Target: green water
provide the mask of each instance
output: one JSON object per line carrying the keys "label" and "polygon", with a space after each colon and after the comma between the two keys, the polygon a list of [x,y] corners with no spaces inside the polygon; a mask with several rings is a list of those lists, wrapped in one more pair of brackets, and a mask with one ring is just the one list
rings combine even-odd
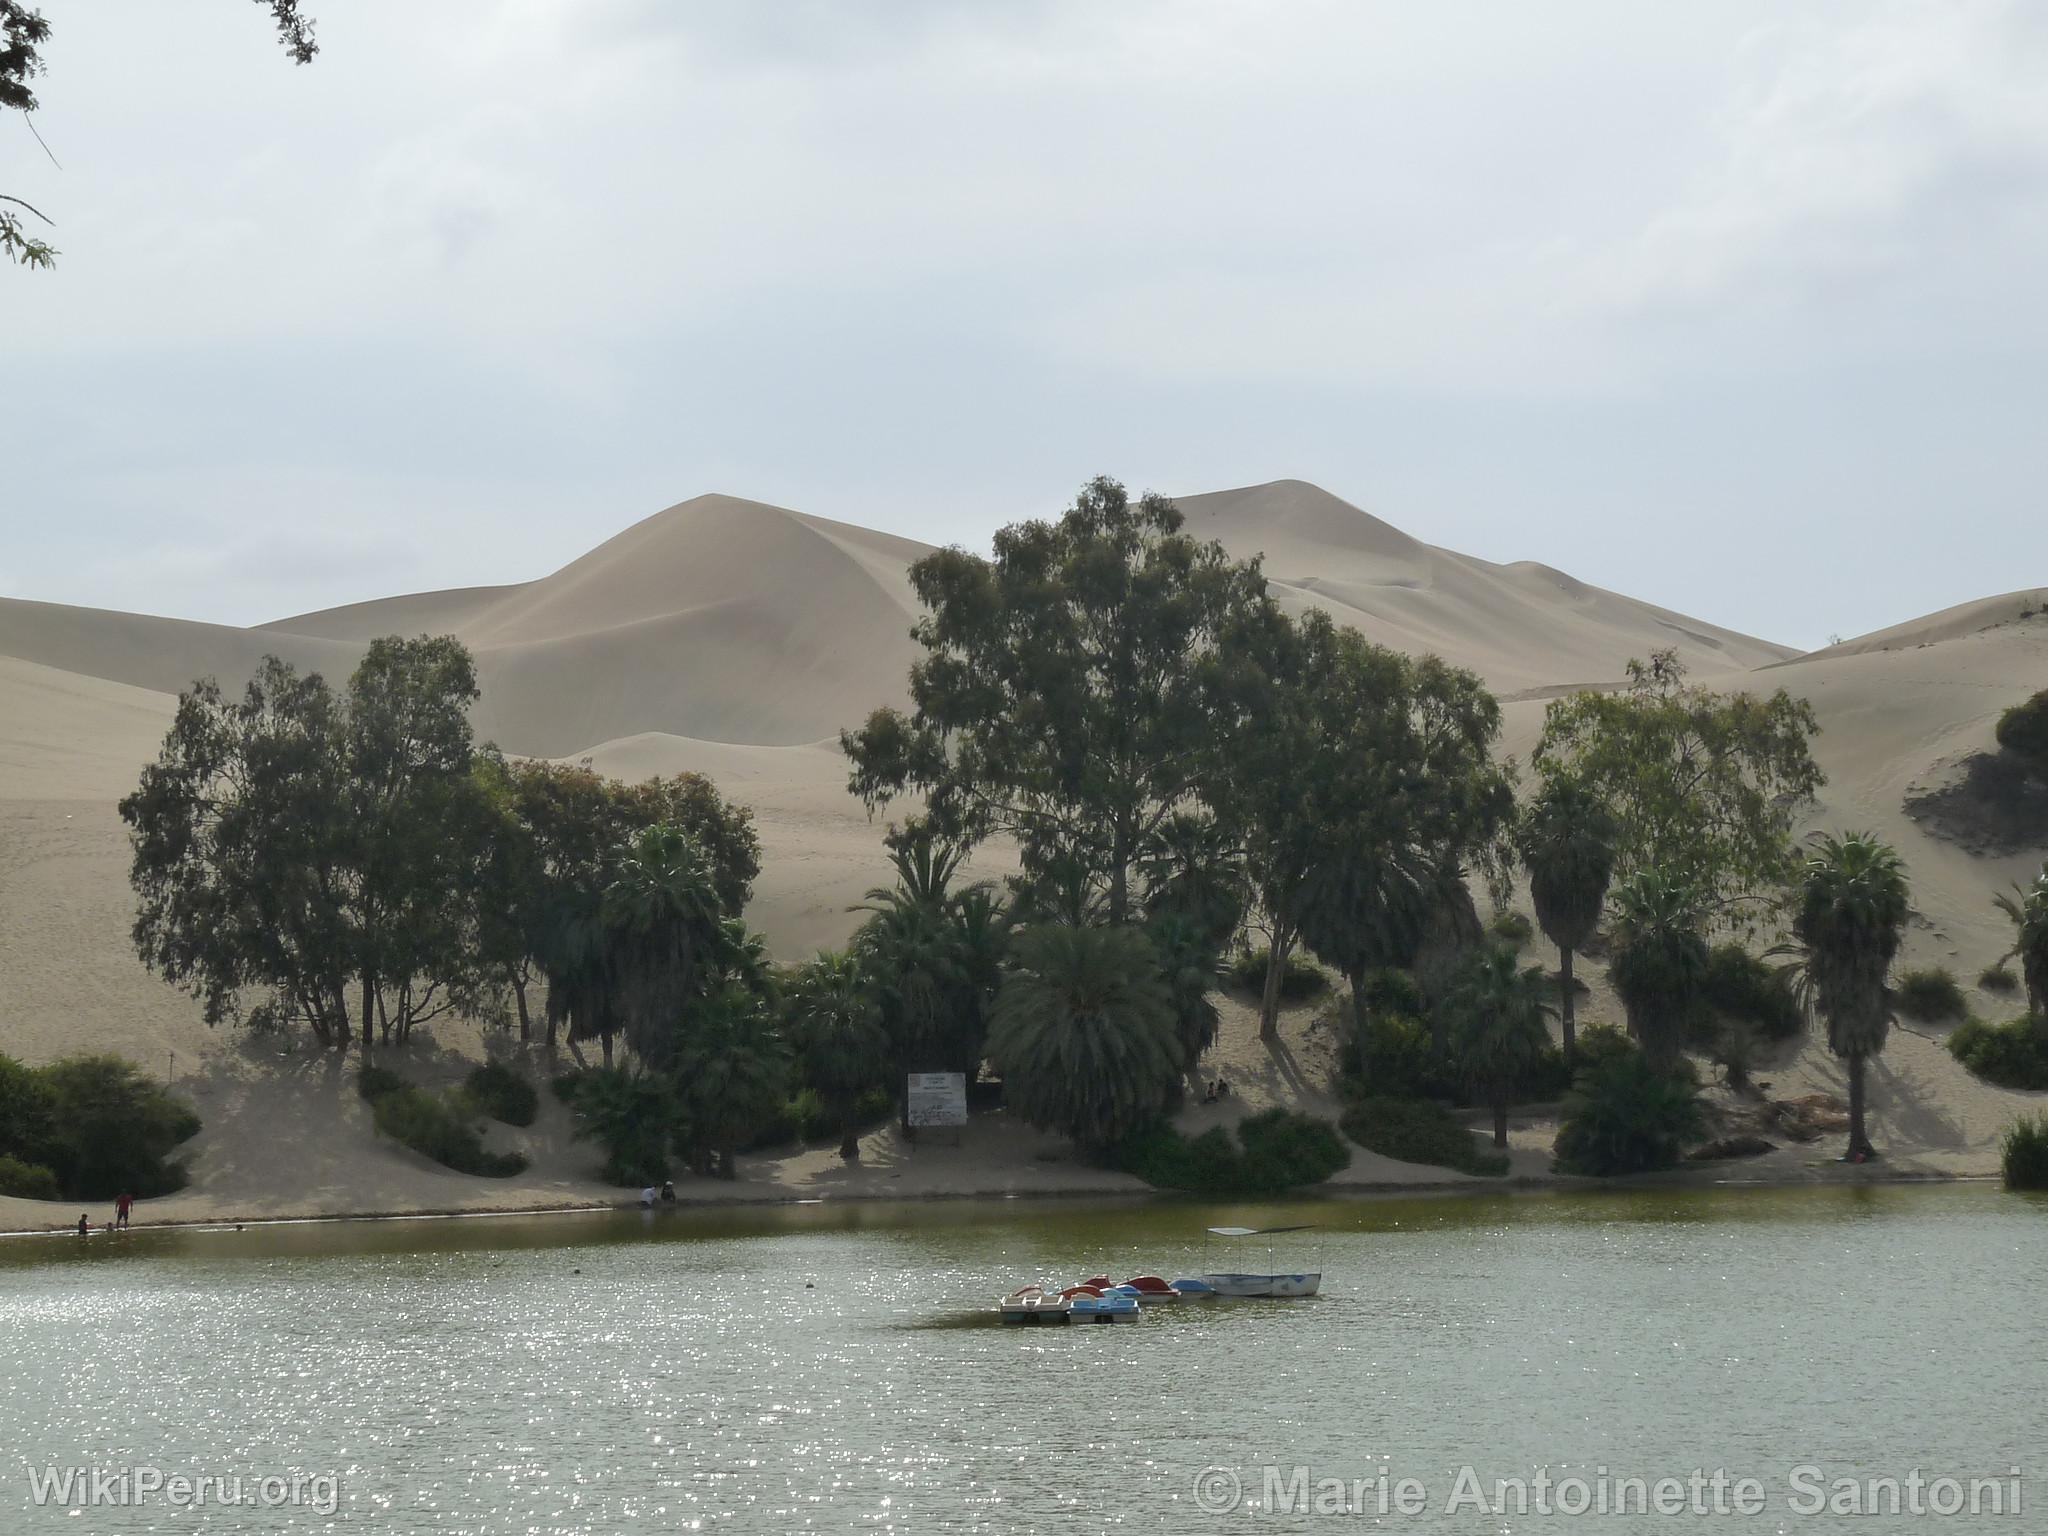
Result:
{"label": "green water", "polygon": [[[2048,1529],[2048,1203],[1979,1186],[1513,1195],[1257,1206],[974,1202],[299,1226],[0,1242],[0,1532],[375,1529],[401,1532],[1259,1530],[1507,1531]],[[1321,1267],[1320,1298],[1160,1307],[1129,1327],[1002,1329],[986,1310],[994,1295],[1030,1279],[1264,1267],[1262,1247],[1202,1246],[1207,1224],[1321,1223],[1272,1255],[1275,1268]],[[1723,1468],[1765,1484],[1761,1516],[1446,1513],[1466,1465],[1489,1502],[1499,1478],[1655,1478]],[[75,1465],[245,1477],[332,1474],[333,1514],[315,1485],[298,1505],[35,1507],[29,1471]],[[1802,1463],[1835,1477],[2021,1477],[2023,1514],[1940,1519],[1795,1513]],[[1369,1483],[1362,1514],[1261,1511],[1267,1465],[1317,1480],[1415,1479],[1426,1508],[1381,1516]],[[1197,1476],[1207,1497],[1247,1496],[1227,1515],[1197,1505]]]}

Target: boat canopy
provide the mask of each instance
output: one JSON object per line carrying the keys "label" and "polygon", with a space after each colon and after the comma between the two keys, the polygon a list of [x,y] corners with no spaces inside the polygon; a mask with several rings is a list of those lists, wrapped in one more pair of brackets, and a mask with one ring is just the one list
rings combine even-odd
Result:
{"label": "boat canopy", "polygon": [[1312,1229],[1315,1224],[1298,1224],[1257,1229],[1231,1226],[1227,1227],[1211,1227],[1207,1229],[1210,1234],[1229,1237],[1237,1237],[1283,1233]]}

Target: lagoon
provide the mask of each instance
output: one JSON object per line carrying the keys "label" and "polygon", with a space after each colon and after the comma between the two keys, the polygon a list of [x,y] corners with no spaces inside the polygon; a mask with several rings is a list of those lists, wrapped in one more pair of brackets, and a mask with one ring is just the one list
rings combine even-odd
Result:
{"label": "lagoon", "polygon": [[[1982,1185],[1641,1189],[1216,1205],[1162,1200],[841,1204],[154,1231],[0,1242],[0,1530],[366,1530],[414,1532],[1403,1530],[1420,1533],[1691,1528],[1833,1532],[1926,1529],[1925,1518],[1803,1513],[1802,1465],[1836,1477],[2017,1479],[2025,1510],[1946,1523],[2026,1532],[2048,1508],[2048,1323],[2037,1300],[2048,1265],[2048,1202]],[[1320,1266],[1324,1293],[1311,1301],[1186,1303],[1122,1328],[1003,1329],[987,1308],[1025,1280],[1259,1266],[1204,1227],[1318,1223],[1274,1256],[1283,1267]],[[1759,1516],[1499,1515],[1453,1500],[1503,1479],[1651,1480],[1719,1469],[1763,1483],[1770,1505]],[[31,1503],[31,1473],[73,1466],[248,1478],[331,1475],[332,1505],[173,1507],[164,1499],[70,1511]],[[1321,1487],[1335,1520],[1267,1507]],[[1425,1492],[1413,1515],[1373,1502],[1405,1478]]]}

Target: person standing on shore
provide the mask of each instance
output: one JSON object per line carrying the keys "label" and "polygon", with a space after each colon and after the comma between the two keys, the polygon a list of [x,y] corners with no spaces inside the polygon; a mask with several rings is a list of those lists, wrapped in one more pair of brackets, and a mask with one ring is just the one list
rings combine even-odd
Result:
{"label": "person standing on shore", "polygon": [[129,1225],[129,1219],[133,1200],[133,1196],[125,1192],[117,1196],[116,1207],[116,1223],[119,1228],[126,1229]]}

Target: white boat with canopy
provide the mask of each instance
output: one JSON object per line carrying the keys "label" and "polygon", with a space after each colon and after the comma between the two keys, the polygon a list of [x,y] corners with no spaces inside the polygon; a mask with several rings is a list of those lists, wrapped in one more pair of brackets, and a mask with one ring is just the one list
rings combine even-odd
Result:
{"label": "white boat with canopy", "polygon": [[[1322,1274],[1316,1272],[1208,1273],[1201,1278],[1217,1295],[1225,1297],[1307,1297],[1317,1295]],[[1278,1234],[1311,1230],[1313,1223],[1259,1229],[1240,1227],[1212,1227],[1207,1229],[1211,1235],[1224,1238],[1271,1237]],[[1272,1245],[1268,1242],[1268,1259],[1270,1264]]]}

